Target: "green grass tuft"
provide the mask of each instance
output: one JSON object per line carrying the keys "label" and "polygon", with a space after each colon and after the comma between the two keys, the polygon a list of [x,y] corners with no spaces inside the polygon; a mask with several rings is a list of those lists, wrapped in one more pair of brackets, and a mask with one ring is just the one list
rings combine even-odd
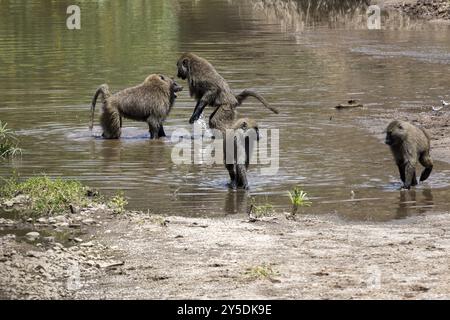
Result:
{"label": "green grass tuft", "polygon": [[3,183],[0,187],[0,197],[7,199],[12,198],[20,194],[27,195],[31,200],[32,215],[40,216],[41,215],[49,215],[61,213],[70,210],[70,205],[81,206],[85,206],[93,202],[94,199],[88,196],[89,189],[77,181],[72,180],[52,179],[46,176],[41,176],[30,178],[22,182],[19,181],[18,177],[15,175],[8,179],[3,179]]}
{"label": "green grass tuft", "polygon": [[310,201],[309,200],[308,194],[296,186],[293,190],[288,192],[291,203],[293,207],[292,208],[292,215],[295,215],[297,212],[299,207],[307,207],[311,206],[312,202]]}
{"label": "green grass tuft", "polygon": [[18,146],[18,140],[16,134],[11,130],[7,128],[7,123],[3,123],[0,119],[0,159],[8,158],[17,156],[22,154],[22,150]]}
{"label": "green grass tuft", "polygon": [[252,267],[247,269],[245,273],[249,278],[254,279],[272,279],[280,274],[276,271],[269,265],[265,264],[262,265],[260,265]]}
{"label": "green grass tuft", "polygon": [[119,191],[108,203],[108,207],[112,209],[115,212],[113,213],[119,214],[123,213],[125,211],[125,207],[128,203],[128,202],[124,196],[124,195],[123,191]]}

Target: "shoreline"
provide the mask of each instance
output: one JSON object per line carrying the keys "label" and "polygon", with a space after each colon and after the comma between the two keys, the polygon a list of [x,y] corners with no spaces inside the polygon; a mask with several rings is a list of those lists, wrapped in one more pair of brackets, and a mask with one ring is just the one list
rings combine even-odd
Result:
{"label": "shoreline", "polygon": [[425,20],[432,23],[439,23],[450,24],[450,3],[445,0],[436,0],[432,1],[426,0],[372,0],[371,3],[377,5],[381,6],[385,9],[399,11],[399,12],[408,16],[411,18],[416,19]]}

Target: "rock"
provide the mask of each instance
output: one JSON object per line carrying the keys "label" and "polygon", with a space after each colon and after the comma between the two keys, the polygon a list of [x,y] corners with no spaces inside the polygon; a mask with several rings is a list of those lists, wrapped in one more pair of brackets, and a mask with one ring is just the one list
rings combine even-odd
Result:
{"label": "rock", "polygon": [[5,207],[10,208],[14,206],[14,202],[11,200],[6,200],[8,201],[4,201],[3,204]]}
{"label": "rock", "polygon": [[26,222],[30,222],[29,223],[33,222],[33,219],[32,218],[28,218],[27,220],[26,218]]}
{"label": "rock", "polygon": [[101,269],[105,269],[115,267],[124,265],[126,263],[123,261],[111,261],[107,262],[100,262],[96,264],[96,267]]}
{"label": "rock", "polygon": [[82,244],[81,242],[80,247],[93,247],[94,245],[95,244],[91,241],[83,243]]}
{"label": "rock", "polygon": [[73,240],[76,242],[80,243],[83,242],[83,239],[79,238],[74,238]]}
{"label": "rock", "polygon": [[95,224],[95,220],[94,220],[90,218],[82,220],[82,223],[88,225],[90,225]]}
{"label": "rock", "polygon": [[70,206],[69,207],[72,214],[78,214],[80,212],[80,208],[77,206],[70,204]]}
{"label": "rock", "polygon": [[27,257],[31,257],[40,258],[43,254],[43,253],[36,251],[28,251],[26,254]]}
{"label": "rock", "polygon": [[40,236],[41,235],[37,232],[30,232],[25,235],[28,240],[33,241],[37,240]]}
{"label": "rock", "polygon": [[47,237],[44,237],[43,240],[44,242],[51,243],[55,242],[55,237],[51,236]]}
{"label": "rock", "polygon": [[48,219],[44,218],[41,218],[37,219],[37,222],[41,224],[47,224],[48,223]]}
{"label": "rock", "polygon": [[60,223],[67,222],[67,220],[65,216],[61,215],[54,217],[54,220],[57,222],[62,222]]}

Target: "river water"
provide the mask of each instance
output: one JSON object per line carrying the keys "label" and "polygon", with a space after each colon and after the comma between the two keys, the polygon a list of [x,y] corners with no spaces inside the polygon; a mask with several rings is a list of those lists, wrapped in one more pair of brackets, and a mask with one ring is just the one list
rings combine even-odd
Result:
{"label": "river water", "polygon": [[[440,98],[449,98],[450,30],[447,26],[424,25],[394,14],[383,13],[383,30],[367,30],[364,1],[347,1],[313,12],[308,10],[307,2],[267,1],[176,0],[126,1],[77,1],[81,9],[81,30],[67,30],[66,23],[68,1],[0,1],[0,118],[19,134],[23,153],[21,158],[1,164],[0,175],[9,176],[14,170],[23,178],[44,173],[50,176],[78,179],[108,195],[123,189],[129,201],[128,208],[147,210],[163,214],[210,216],[245,213],[252,197],[257,204],[271,203],[276,210],[290,210],[287,191],[298,185],[311,196],[313,204],[305,213],[336,215],[345,220],[367,220],[382,221],[449,210],[448,197],[450,181],[450,164],[436,161],[435,171],[426,183],[409,192],[401,192],[398,174],[388,147],[383,144],[382,129],[388,123],[376,120],[378,116],[403,108],[420,111],[423,105],[437,104]],[[260,175],[260,165],[253,166],[249,172],[250,192],[228,190],[228,177],[223,165],[177,165],[170,159],[174,145],[170,138],[157,141],[148,140],[147,124],[125,120],[122,140],[101,140],[97,114],[94,132],[88,130],[90,100],[96,88],[104,82],[114,91],[140,83],[150,73],[176,74],[175,62],[184,51],[194,52],[212,62],[237,93],[246,88],[255,89],[282,112],[274,115],[250,98],[239,109],[240,114],[257,119],[262,128],[279,130],[280,161],[277,175]],[[180,95],[165,125],[168,135],[179,129],[192,130],[188,122],[195,103],[185,89]],[[365,109],[337,111],[333,106],[354,97],[364,103]]]}

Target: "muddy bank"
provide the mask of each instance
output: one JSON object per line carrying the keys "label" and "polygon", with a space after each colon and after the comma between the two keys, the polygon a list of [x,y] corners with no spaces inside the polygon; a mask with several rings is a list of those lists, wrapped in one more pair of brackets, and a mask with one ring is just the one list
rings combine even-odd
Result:
{"label": "muddy bank", "polygon": [[208,219],[204,218],[165,217],[139,212],[128,212],[117,216],[106,212],[102,223],[73,243],[26,241],[8,233],[0,238],[0,299],[168,299],[179,298],[224,299],[251,298],[346,299],[389,298],[410,299],[450,298],[450,275],[448,268],[450,261],[450,220],[447,214],[422,216],[388,223],[351,223],[330,217],[298,216],[297,221],[289,220],[281,214],[251,222],[244,216]]}
{"label": "muddy bank", "polygon": [[407,15],[412,18],[417,19],[425,19],[434,22],[446,22],[450,23],[450,3],[446,0],[384,0],[386,1],[381,0],[379,1],[373,1],[374,3],[383,5],[386,9],[399,11]]}
{"label": "muddy bank", "polygon": [[[450,220],[447,215],[435,215],[382,224],[351,224],[330,219],[304,216],[295,221],[287,220],[282,216],[252,223],[244,218],[201,219],[176,217],[158,218],[142,214],[136,214],[114,221],[108,228],[113,231],[101,237],[106,245],[115,247],[119,260],[126,261],[120,272],[106,274],[94,283],[84,285],[74,296],[83,299],[102,298],[165,299],[169,298],[236,299],[286,298],[341,299],[394,298],[407,299],[450,298],[450,274],[448,270],[450,243]],[[260,267],[268,270],[267,276],[258,276],[252,271]]]}

